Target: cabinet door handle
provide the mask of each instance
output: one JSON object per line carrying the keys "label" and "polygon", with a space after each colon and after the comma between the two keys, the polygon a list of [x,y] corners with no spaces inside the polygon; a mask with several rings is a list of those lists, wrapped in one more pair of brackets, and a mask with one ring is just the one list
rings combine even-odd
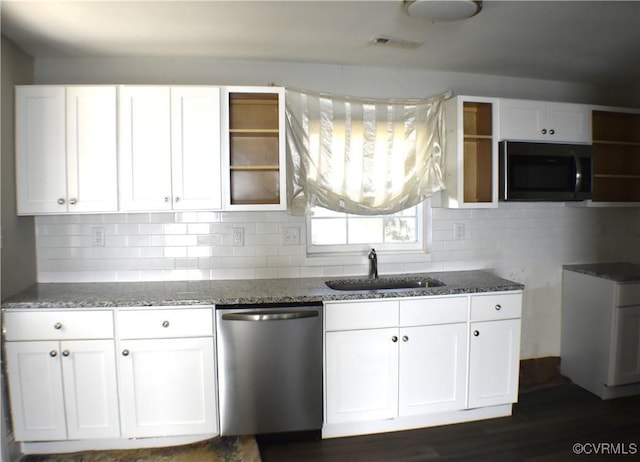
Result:
{"label": "cabinet door handle", "polygon": [[474,330],[473,333],[474,336],[477,337],[480,335],[480,334],[478,330]]}
{"label": "cabinet door handle", "polygon": [[402,337],[402,339],[405,343],[406,342],[409,340],[409,337],[405,335],[405,336]]}
{"label": "cabinet door handle", "polygon": [[122,351],[122,355],[125,356],[129,356],[130,352],[128,349],[126,349]]}
{"label": "cabinet door handle", "polygon": [[162,327],[167,328],[168,328],[170,324],[169,321],[166,320],[162,322]]}
{"label": "cabinet door handle", "polygon": [[499,311],[502,308],[500,304],[496,304],[495,306],[495,310]]}
{"label": "cabinet door handle", "polygon": [[177,203],[181,201],[181,199],[179,196],[175,198],[175,202]]}
{"label": "cabinet door handle", "polygon": [[50,357],[56,357],[57,355],[57,351],[55,350],[51,350],[49,353]]}
{"label": "cabinet door handle", "polygon": [[541,132],[543,134],[547,134],[547,130],[546,129],[542,129]]}
{"label": "cabinet door handle", "polygon": [[70,356],[70,351],[68,350],[64,350],[62,353],[63,356],[66,357]]}
{"label": "cabinet door handle", "polygon": [[392,336],[391,340],[393,341],[391,342],[395,342],[394,343],[398,341],[398,337],[396,336]]}
{"label": "cabinet door handle", "polygon": [[63,198],[59,198],[57,201],[58,204],[61,205],[65,204],[65,199]]}
{"label": "cabinet door handle", "polygon": [[550,135],[554,135],[555,134],[555,130],[553,129],[552,128],[549,132]]}
{"label": "cabinet door handle", "polygon": [[170,201],[170,197],[169,196],[165,196],[164,198],[164,202],[167,203],[171,202]]}
{"label": "cabinet door handle", "polygon": [[58,330],[62,329],[62,324],[60,322],[56,322],[58,323],[55,323],[53,327],[54,327],[54,329]]}
{"label": "cabinet door handle", "polygon": [[71,205],[75,205],[77,203],[77,199],[73,198],[72,197],[69,201],[70,206]]}

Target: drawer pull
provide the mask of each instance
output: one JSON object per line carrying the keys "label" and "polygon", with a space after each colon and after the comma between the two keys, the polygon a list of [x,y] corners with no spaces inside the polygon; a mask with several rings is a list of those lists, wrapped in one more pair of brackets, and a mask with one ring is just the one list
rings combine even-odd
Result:
{"label": "drawer pull", "polygon": [[70,351],[68,350],[64,350],[62,353],[63,356],[66,357],[70,356]]}
{"label": "drawer pull", "polygon": [[495,306],[495,310],[499,311],[502,308],[500,304],[496,304]]}
{"label": "drawer pull", "polygon": [[50,357],[56,357],[57,355],[57,351],[53,350],[52,349],[49,353]]}
{"label": "drawer pull", "polygon": [[392,336],[392,339],[391,337],[392,342],[395,342],[393,343],[397,342],[398,338],[397,336]]}
{"label": "drawer pull", "polygon": [[406,342],[409,340],[409,337],[405,335],[405,336],[402,337],[402,339],[405,343]]}
{"label": "drawer pull", "polygon": [[170,324],[169,321],[165,320],[166,321],[163,321],[162,325],[164,328],[168,328]]}
{"label": "drawer pull", "polygon": [[125,356],[129,356],[130,352],[128,349],[126,349],[122,351],[122,355]]}
{"label": "drawer pull", "polygon": [[480,335],[480,334],[478,330],[474,330],[473,333],[474,336],[477,337]]}
{"label": "drawer pull", "polygon": [[55,323],[53,327],[54,327],[54,329],[58,330],[62,329],[62,324],[60,322],[56,322],[58,323]]}

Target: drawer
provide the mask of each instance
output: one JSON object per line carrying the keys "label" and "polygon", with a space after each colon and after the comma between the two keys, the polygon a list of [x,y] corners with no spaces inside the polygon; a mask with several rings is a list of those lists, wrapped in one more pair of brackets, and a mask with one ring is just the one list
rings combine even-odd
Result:
{"label": "drawer", "polygon": [[471,297],[471,313],[470,317],[472,321],[498,320],[500,319],[521,318],[522,293],[509,293],[506,294],[475,295]]}
{"label": "drawer", "polygon": [[46,311],[35,309],[31,311],[22,311],[18,312],[6,311],[3,315],[6,341],[90,339],[106,339],[114,337],[113,313],[109,310],[91,311],[74,310],[62,311]]}
{"label": "drawer", "polygon": [[435,324],[444,324],[462,322],[468,321],[468,310],[469,296],[461,296],[457,297],[445,297],[411,298],[400,301],[400,326],[413,326]]}
{"label": "drawer", "polygon": [[627,284],[616,284],[615,289],[615,295],[614,306],[629,306],[640,305],[640,284],[634,283]]}
{"label": "drawer", "polygon": [[325,303],[325,327],[326,331],[348,330],[393,327],[397,327],[399,320],[399,304],[398,300],[388,301],[367,300],[359,302],[349,302],[341,303],[329,302]]}
{"label": "drawer", "polygon": [[117,316],[117,331],[119,339],[177,338],[182,337],[204,337],[213,335],[213,307],[195,309],[189,308],[126,310],[119,310]]}

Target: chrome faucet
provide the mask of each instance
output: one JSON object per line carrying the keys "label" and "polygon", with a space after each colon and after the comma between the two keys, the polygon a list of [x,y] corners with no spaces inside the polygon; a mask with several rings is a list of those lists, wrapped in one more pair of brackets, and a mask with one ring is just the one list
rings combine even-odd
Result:
{"label": "chrome faucet", "polygon": [[372,248],[368,255],[369,261],[369,272],[368,277],[370,278],[377,279],[378,277],[377,259],[377,255],[375,250],[376,249]]}

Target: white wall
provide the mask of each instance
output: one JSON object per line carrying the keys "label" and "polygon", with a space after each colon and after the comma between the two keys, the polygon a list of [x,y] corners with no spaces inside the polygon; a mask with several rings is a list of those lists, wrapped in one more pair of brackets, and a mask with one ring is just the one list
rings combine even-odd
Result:
{"label": "white wall", "polygon": [[[304,229],[304,220],[283,213],[206,213],[105,215],[65,217],[41,217],[36,220],[39,281],[65,281],[299,277],[366,273],[367,260],[364,255],[358,258],[311,259],[305,257],[303,246],[282,246],[281,227],[293,225]],[[552,204],[507,205],[495,210],[459,211],[433,208],[433,251],[430,257],[411,261],[390,263],[391,257],[380,256],[380,273],[441,270],[482,269],[525,284],[522,351],[523,358],[560,355],[561,265],[567,263],[622,260],[640,262],[638,250],[640,214],[636,209],[588,209]],[[455,93],[614,105],[639,105],[638,95],[570,83],[424,71],[294,63],[244,62],[161,58],[133,59],[116,58],[112,59],[36,59],[36,83],[221,84],[264,85],[272,82],[288,86],[355,96],[382,97],[427,97],[451,89]],[[89,234],[92,226],[104,226],[108,242],[104,248],[89,247]],[[231,247],[231,228],[235,225],[245,227],[245,247]],[[465,241],[453,240],[453,223],[464,223],[467,233]]]}
{"label": "white wall", "polygon": [[[31,285],[36,282],[35,240],[34,221],[32,217],[16,217],[15,212],[14,142],[14,110],[13,85],[18,84],[28,84],[33,82],[33,60],[2,35],[1,44],[1,172],[0,180],[1,198],[0,222],[2,226],[2,242],[0,271],[1,275],[1,285],[0,294],[3,298],[11,295]],[[18,460],[20,455],[17,446],[13,444],[8,421],[8,410],[3,368],[2,366],[0,382],[0,460],[4,462]],[[4,356],[0,349],[0,359]]]}

